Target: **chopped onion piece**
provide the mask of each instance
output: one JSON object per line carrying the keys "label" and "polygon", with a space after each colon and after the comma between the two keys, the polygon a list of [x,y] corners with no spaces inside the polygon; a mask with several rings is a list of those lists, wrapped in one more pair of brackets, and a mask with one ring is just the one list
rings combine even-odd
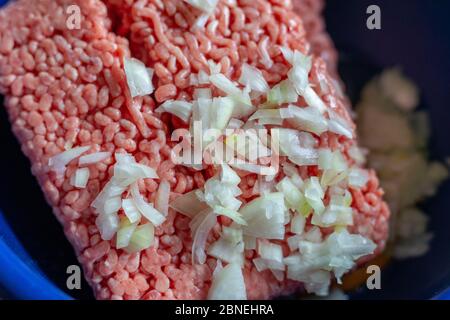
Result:
{"label": "chopped onion piece", "polygon": [[212,84],[222,91],[228,95],[237,96],[241,95],[242,91],[230,80],[224,75],[220,73],[218,73],[210,76],[209,78]]}
{"label": "chopped onion piece", "polygon": [[209,14],[213,13],[214,9],[215,9],[217,4],[219,0],[186,0],[190,5],[204,12]]}
{"label": "chopped onion piece", "polygon": [[103,207],[103,213],[106,214],[112,214],[117,212],[121,207],[121,197],[119,196],[114,196],[116,197],[111,197],[106,200]]}
{"label": "chopped onion piece", "polygon": [[80,166],[93,164],[94,163],[100,162],[111,157],[112,152],[98,152],[90,154],[82,156],[81,156],[79,160],[79,164]]}
{"label": "chopped onion piece", "polygon": [[[200,70],[198,74],[198,78],[199,84],[209,84],[209,76],[204,70]],[[220,72],[220,69],[219,70]]]}
{"label": "chopped onion piece", "polygon": [[[314,243],[309,241],[301,240],[299,244],[299,250],[302,255],[295,255],[285,258],[284,261],[288,266],[287,277],[292,280],[301,281],[305,283],[307,290],[317,293],[322,294],[327,292],[330,281],[330,272],[333,272],[340,284],[340,277],[354,267],[356,260],[373,252],[376,246],[372,241],[361,236],[349,234],[347,230],[343,230],[334,232],[323,242]],[[319,271],[326,272],[318,278],[317,275]]]}
{"label": "chopped onion piece", "polygon": [[321,184],[323,187],[332,186],[337,184],[347,177],[348,173],[347,168],[347,163],[341,152],[337,150],[333,151],[327,149],[323,149],[319,151],[319,169],[323,170],[321,178]]}
{"label": "chopped onion piece", "polygon": [[259,240],[258,243],[258,253],[261,257],[262,258],[268,260],[273,260],[281,263],[283,260],[283,255],[282,248],[281,246],[267,241],[263,241]]}
{"label": "chopped onion piece", "polygon": [[278,128],[272,131],[272,138],[278,142],[280,149],[282,155],[286,155],[290,160],[296,164],[301,166],[306,165],[316,165],[318,160],[318,151],[313,147],[316,143],[315,139],[307,132],[300,132],[293,129]]}
{"label": "chopped onion piece", "polygon": [[306,219],[304,215],[300,214],[295,214],[291,221],[291,226],[290,231],[295,234],[300,235],[303,233],[305,227],[306,221]]}
{"label": "chopped onion piece", "polygon": [[338,205],[334,204],[330,204],[322,214],[314,214],[311,223],[318,226],[324,227],[353,225],[353,211],[351,207]]}
{"label": "chopped onion piece", "polygon": [[244,244],[243,239],[242,230],[229,227],[223,227],[222,235],[220,239],[209,246],[208,250],[208,254],[216,258],[224,261],[230,263],[234,262],[240,264],[238,265],[243,265],[244,259],[243,254],[244,248]]}
{"label": "chopped onion piece", "polygon": [[165,112],[170,113],[176,116],[185,122],[188,123],[192,113],[192,103],[186,101],[178,100],[167,100],[155,110],[155,112],[160,113]]}
{"label": "chopped onion piece", "polygon": [[247,223],[237,211],[230,209],[217,205],[213,207],[214,213],[225,216],[231,219],[235,222],[240,225],[247,225]]}
{"label": "chopped onion piece", "polygon": [[246,289],[243,274],[240,265],[236,263],[230,263],[224,268],[216,273],[213,278],[212,284],[209,291],[208,296],[208,300],[246,300],[247,298]]}
{"label": "chopped onion piece", "polygon": [[169,201],[170,193],[170,184],[166,181],[168,180],[162,180],[160,183],[156,196],[155,203],[155,209],[162,213],[165,216],[169,215],[168,214]]}
{"label": "chopped onion piece", "polygon": [[71,185],[77,188],[85,188],[89,179],[90,173],[90,172],[89,168],[80,168],[75,171],[71,177],[70,181]]}
{"label": "chopped onion piece", "polygon": [[308,105],[314,108],[321,114],[322,114],[328,109],[322,100],[313,89],[309,86],[304,90],[303,97]]}
{"label": "chopped onion piece", "polygon": [[137,96],[143,96],[151,94],[154,90],[152,82],[153,73],[153,69],[149,68],[146,68],[145,64],[137,59],[133,58],[127,58],[125,57],[123,62],[126,76],[127,83],[130,93],[133,98]]}
{"label": "chopped onion piece", "polygon": [[235,168],[240,170],[258,174],[261,175],[268,176],[275,175],[277,172],[276,168],[259,165],[250,163],[235,163],[238,162],[235,158],[230,165]]}
{"label": "chopped onion piece", "polygon": [[234,100],[229,97],[219,97],[213,99],[211,108],[210,117],[211,128],[222,130],[226,128],[233,113],[235,106]]}
{"label": "chopped onion piece", "polygon": [[211,83],[216,87],[222,91],[227,94],[227,98],[231,98],[235,103],[232,116],[238,118],[245,117],[249,115],[253,112],[255,108],[252,104],[249,94],[249,88],[242,90],[238,88],[235,84],[224,75],[220,73],[215,73],[217,74],[212,74],[209,78]]}
{"label": "chopped onion piece", "polygon": [[192,190],[194,191],[189,192],[178,197],[170,203],[170,207],[177,211],[191,218],[208,208],[207,204],[199,200],[196,194],[196,190]]}
{"label": "chopped onion piece", "polygon": [[121,220],[121,221],[119,230],[117,231],[116,242],[116,248],[119,249],[127,247],[129,244],[132,236],[137,226],[137,223],[134,223],[130,222],[128,218],[125,218]]}
{"label": "chopped onion piece", "polygon": [[254,91],[264,93],[268,92],[270,89],[268,84],[260,70],[245,63],[243,63],[241,71],[241,77],[239,78],[239,82],[246,87],[250,87]]}
{"label": "chopped onion piece", "polygon": [[[302,239],[301,235],[295,234],[297,235],[292,236],[287,239],[288,246],[291,252],[298,250],[299,244],[299,243]],[[288,258],[285,258],[284,261],[286,264],[286,259]]]}
{"label": "chopped onion piece", "polygon": [[298,100],[298,95],[294,87],[289,80],[285,80],[272,87],[267,96],[267,101],[269,105],[280,105],[286,103],[296,103]]}
{"label": "chopped onion piece", "polygon": [[117,214],[116,213],[110,214],[106,214],[102,213],[97,217],[95,222],[98,229],[103,240],[111,240],[116,233],[119,228],[119,218]]}
{"label": "chopped onion piece", "polygon": [[235,118],[231,118],[229,122],[228,123],[227,129],[237,129],[241,128],[244,124],[244,122],[240,120]]}
{"label": "chopped onion piece", "polygon": [[268,119],[266,118],[273,119],[283,119],[292,118],[293,116],[289,109],[288,108],[284,108],[282,109],[264,109],[258,110],[248,119],[249,121],[253,120],[262,119]]}
{"label": "chopped onion piece", "polygon": [[141,215],[137,207],[132,199],[123,199],[122,202],[122,209],[123,209],[126,216],[131,223],[139,222],[141,218]]}
{"label": "chopped onion piece", "polygon": [[367,171],[363,169],[357,168],[352,168],[350,171],[348,179],[349,179],[349,185],[356,188],[360,188],[364,187],[367,183],[369,179],[369,175]]}
{"label": "chopped onion piece", "polygon": [[281,45],[280,50],[281,52],[286,61],[292,65],[294,60],[294,51],[293,51],[289,48],[282,46]]}
{"label": "chopped onion piece", "polygon": [[334,112],[330,109],[328,112],[330,118],[328,121],[328,129],[329,131],[337,134],[342,135],[350,139],[354,138],[353,137],[353,130],[350,126],[347,121],[340,117]]}
{"label": "chopped onion piece", "polygon": [[256,237],[245,235],[244,234],[243,241],[244,239],[245,249],[248,250],[255,250],[257,247],[257,241]]}
{"label": "chopped onion piece", "polygon": [[243,227],[244,234],[259,238],[268,239],[284,239],[285,233],[284,222],[287,209],[285,206],[284,197],[282,193],[270,193],[255,199],[248,203],[239,211],[244,219],[247,221],[247,226]]}
{"label": "chopped onion piece", "polygon": [[60,177],[64,174],[67,164],[80,156],[91,148],[90,146],[84,146],[80,147],[76,147],[60,153],[48,159],[48,163],[49,169],[56,172]]}
{"label": "chopped onion piece", "polygon": [[208,100],[212,99],[212,93],[210,88],[196,88],[194,92],[194,98],[195,100],[202,99],[208,99]]}
{"label": "chopped onion piece", "polygon": [[148,248],[153,244],[154,238],[154,227],[152,223],[147,223],[142,225],[137,226],[130,239],[129,244],[125,249],[128,253],[134,253],[139,252]]}
{"label": "chopped onion piece", "polygon": [[291,62],[292,66],[291,70],[288,73],[288,77],[296,89],[298,94],[303,95],[309,86],[309,78],[308,76],[312,65],[312,61],[311,57],[305,55],[298,51],[294,51]]}
{"label": "chopped onion piece", "polygon": [[140,213],[148,220],[154,224],[152,225],[158,226],[162,224],[165,220],[165,216],[155,209],[152,204],[146,202],[143,197],[140,193],[139,188],[137,182],[134,182],[131,187],[131,193],[134,202]]}
{"label": "chopped onion piece", "polygon": [[311,177],[310,179],[306,180],[305,184],[305,188],[304,195],[308,204],[313,208],[315,213],[320,214],[324,211],[325,207],[323,203],[324,193],[324,191],[321,186],[317,177]]}
{"label": "chopped onion piece", "polygon": [[296,210],[300,210],[300,208],[304,205],[305,201],[305,200],[302,194],[298,188],[291,182],[290,178],[286,177],[285,177],[275,186],[278,191],[283,193],[287,204],[288,208]]}
{"label": "chopped onion piece", "polygon": [[230,168],[230,166],[226,164],[222,164],[221,166],[220,179],[221,182],[227,184],[233,185],[237,185],[241,182],[241,178],[238,175],[234,170]]}
{"label": "chopped onion piece", "polygon": [[119,186],[115,184],[113,179],[111,179],[104,187],[100,193],[97,196],[92,203],[91,206],[96,209],[97,213],[102,214],[106,213],[105,212],[106,203],[111,199],[117,197],[121,196],[122,193],[125,192],[126,188],[127,187]]}
{"label": "chopped onion piece", "polygon": [[260,272],[269,269],[275,271],[283,271],[285,270],[285,266],[282,262],[278,262],[278,261],[261,258],[255,258],[252,260],[258,272]]}
{"label": "chopped onion piece", "polygon": [[114,167],[113,183],[119,186],[126,187],[130,185],[139,179],[144,179],[149,178],[154,179],[158,178],[156,171],[150,167],[136,162],[133,156],[116,153],[115,156],[117,161]]}
{"label": "chopped onion piece", "polygon": [[217,222],[217,218],[214,212],[207,211],[199,215],[201,218],[199,225],[195,229],[193,237],[192,248],[192,264],[204,264],[206,260],[205,248],[207,239],[210,232],[214,226]]}
{"label": "chopped onion piece", "polygon": [[328,127],[327,121],[323,115],[316,108],[312,107],[301,108],[293,105],[289,105],[289,109],[293,117],[287,121],[297,129],[306,131],[311,132],[317,135],[321,135],[323,133],[327,131]]}

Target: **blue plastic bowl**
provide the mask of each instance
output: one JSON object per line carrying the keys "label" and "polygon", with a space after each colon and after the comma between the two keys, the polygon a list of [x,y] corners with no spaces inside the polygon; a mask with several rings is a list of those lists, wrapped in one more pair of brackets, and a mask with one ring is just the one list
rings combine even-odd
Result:
{"label": "blue plastic bowl", "polygon": [[[450,97],[450,29],[447,20],[447,14],[450,10],[450,1],[439,2],[402,0],[393,1],[383,0],[374,1],[358,0],[329,0],[326,12],[328,28],[341,54],[341,73],[347,85],[350,97],[355,101],[363,84],[383,68],[398,65],[422,88],[423,105],[429,112],[433,128],[430,153],[433,158],[444,159],[450,155],[450,112],[448,108]],[[0,287],[6,290],[8,296],[21,299],[50,299],[93,298],[88,285],[83,281],[82,290],[70,291],[66,288],[66,267],[77,263],[74,254],[59,225],[46,204],[39,188],[29,171],[29,163],[21,153],[20,148],[10,131],[5,111],[0,107],[0,144],[9,152],[0,156],[0,168],[13,168],[6,171],[0,184],[0,226]],[[392,262],[382,273],[382,289],[371,291],[361,289],[350,296],[355,299],[450,299],[450,231],[450,196],[450,182],[442,186],[438,195],[423,206],[431,217],[431,229],[435,235],[429,252],[426,256],[401,262]],[[373,3],[380,5],[382,12],[382,31],[369,31],[366,27],[366,8]],[[7,1],[0,0],[0,5]]]}

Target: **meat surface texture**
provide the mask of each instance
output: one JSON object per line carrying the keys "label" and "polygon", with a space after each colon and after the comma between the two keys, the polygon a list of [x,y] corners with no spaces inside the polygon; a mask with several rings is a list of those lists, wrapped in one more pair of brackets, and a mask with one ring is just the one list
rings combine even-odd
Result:
{"label": "meat surface texture", "polygon": [[[309,80],[315,89],[325,85],[328,89],[318,93],[326,105],[353,126],[346,97],[342,95],[336,80],[336,53],[325,31],[320,16],[322,1],[256,0],[220,0],[203,28],[194,28],[201,11],[180,0],[19,0],[0,10],[0,91],[3,95],[13,131],[30,161],[32,171],[40,183],[43,193],[73,246],[86,278],[99,299],[206,299],[218,260],[208,255],[205,264],[192,264],[192,238],[189,224],[191,219],[170,208],[164,224],[155,228],[155,239],[152,246],[140,252],[130,254],[116,247],[114,240],[103,240],[95,223],[97,214],[90,205],[113,175],[114,153],[123,152],[133,155],[137,161],[156,170],[160,179],[147,179],[139,181],[139,190],[147,202],[155,202],[160,181],[168,181],[171,199],[203,186],[216,172],[212,166],[199,171],[172,163],[170,157],[174,142],[169,140],[173,130],[187,126],[181,119],[167,113],[159,114],[154,111],[162,103],[170,99],[192,101],[194,92],[190,77],[202,71],[209,72],[209,60],[220,64],[220,72],[233,81],[239,79],[242,64],[246,63],[259,69],[271,87],[285,79],[291,66],[284,59],[279,47],[286,47],[313,56]],[[383,192],[373,171],[368,169],[369,180],[363,188],[352,188],[353,225],[348,226],[349,232],[362,235],[377,244],[375,255],[383,250],[387,238],[389,210],[382,199]],[[256,255],[256,250],[246,250],[243,271],[248,299],[268,299],[302,290],[302,283],[291,280],[279,280],[268,270],[259,273],[251,261]],[[88,166],[90,173],[86,188],[75,188],[69,181],[79,166],[76,161],[70,161],[61,177],[48,168],[49,158],[78,146],[90,146],[89,152],[110,151],[111,157]],[[124,56],[137,58],[154,70],[153,83],[156,89],[152,95],[132,99],[127,86],[123,63]],[[331,132],[325,132],[316,138],[320,147],[341,151],[349,164],[356,164],[348,152],[357,146],[356,138],[350,139]],[[240,173],[241,202],[245,203],[255,198],[253,188],[258,178],[256,174]],[[219,238],[222,226],[231,224],[228,218],[219,216],[207,240],[207,246]],[[69,28],[67,7],[77,5],[81,12],[80,28]],[[318,166],[300,166],[298,171],[302,177],[318,176]],[[287,256],[289,250],[286,240],[278,241]],[[321,228],[322,237],[326,237],[332,230]],[[308,220],[306,230],[314,228]]]}

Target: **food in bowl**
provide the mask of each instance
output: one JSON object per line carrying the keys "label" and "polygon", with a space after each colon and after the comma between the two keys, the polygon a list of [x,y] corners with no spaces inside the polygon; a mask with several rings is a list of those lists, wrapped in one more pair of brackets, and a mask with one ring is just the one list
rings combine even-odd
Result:
{"label": "food in bowl", "polygon": [[303,17],[311,16],[320,21],[316,6],[296,14],[290,1],[112,1],[18,0],[0,11],[0,87],[13,130],[31,163],[31,167],[76,253],[97,299],[268,299],[298,291],[326,295],[334,278],[339,283],[343,275],[382,252],[388,237],[389,210],[374,171],[365,168],[346,99],[335,76],[335,62],[332,44],[313,40],[324,34],[323,29],[307,28]]}

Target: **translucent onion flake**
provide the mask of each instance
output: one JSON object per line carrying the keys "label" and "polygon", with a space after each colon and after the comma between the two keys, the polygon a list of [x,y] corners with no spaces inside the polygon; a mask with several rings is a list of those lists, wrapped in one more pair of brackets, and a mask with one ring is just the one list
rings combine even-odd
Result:
{"label": "translucent onion flake", "polygon": [[148,248],[153,244],[154,238],[154,227],[151,223],[147,223],[142,225],[137,226],[131,237],[128,245],[125,249],[128,253],[132,253],[139,252]]}
{"label": "translucent onion flake", "polygon": [[211,14],[214,10],[219,0],[186,0],[186,2],[190,4],[192,6],[206,13],[207,13]]}
{"label": "translucent onion flake", "polygon": [[166,101],[155,110],[155,112],[160,113],[165,112],[170,113],[176,116],[185,122],[188,123],[191,115],[192,113],[192,103],[186,101],[176,100],[169,100],[167,101]]}
{"label": "translucent onion flake", "polygon": [[49,169],[57,173],[58,176],[62,176],[64,174],[67,164],[71,162],[73,160],[79,157],[84,153],[90,149],[90,146],[82,146],[84,147],[79,147],[73,148],[58,154],[50,158],[49,157],[48,163]]}
{"label": "translucent onion flake", "polygon": [[81,156],[79,160],[79,164],[80,166],[93,164],[94,163],[100,162],[107,159],[112,156],[110,155],[113,153],[109,152],[98,152],[90,154],[82,156]]}
{"label": "translucent onion flake", "polygon": [[143,96],[151,94],[154,90],[152,82],[153,73],[153,69],[147,68],[144,63],[134,58],[124,58],[124,68],[127,82],[130,93],[133,98],[137,96]]}
{"label": "translucent onion flake", "polygon": [[208,300],[246,300],[247,298],[246,289],[243,275],[240,264],[235,263],[231,263],[219,271],[214,273],[212,284],[208,294]]}
{"label": "translucent onion flake", "polygon": [[239,82],[246,87],[248,86],[252,90],[258,92],[264,93],[268,92],[270,88],[261,71],[256,68],[251,66],[246,63],[243,63],[241,71],[241,77],[239,78]]}
{"label": "translucent onion flake", "polygon": [[76,170],[72,176],[70,181],[71,185],[77,188],[85,188],[89,179],[90,173],[90,172],[89,168],[81,168]]}

